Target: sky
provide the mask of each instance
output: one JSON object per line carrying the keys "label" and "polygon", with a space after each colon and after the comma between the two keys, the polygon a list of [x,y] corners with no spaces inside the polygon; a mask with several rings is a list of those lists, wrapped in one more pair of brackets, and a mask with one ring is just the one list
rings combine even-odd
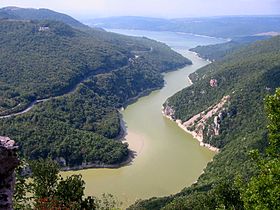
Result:
{"label": "sky", "polygon": [[0,0],[0,7],[11,6],[41,8],[48,8],[60,12],[66,13],[77,18],[93,18],[100,17],[123,16],[142,16],[166,18],[194,17],[211,16],[236,15],[280,15],[280,0]]}

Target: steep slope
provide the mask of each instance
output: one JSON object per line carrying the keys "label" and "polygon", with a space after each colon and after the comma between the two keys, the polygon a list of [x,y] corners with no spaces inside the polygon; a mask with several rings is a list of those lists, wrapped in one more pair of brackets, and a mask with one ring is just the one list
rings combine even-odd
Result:
{"label": "steep slope", "polygon": [[[49,156],[60,161],[65,166],[81,165],[83,163],[91,163],[91,165],[110,164],[118,164],[128,158],[128,152],[127,145],[113,139],[119,135],[121,128],[117,109],[124,105],[130,99],[146,91],[162,87],[164,83],[161,72],[172,70],[192,63],[173,51],[167,46],[161,43],[144,38],[128,37],[102,31],[80,31],[60,22],[50,21],[31,21],[25,20],[21,21],[1,20],[0,25],[0,48],[1,52],[0,71],[0,116],[0,133],[5,136],[9,136],[17,141],[21,149],[21,154],[32,159]],[[18,112],[18,116],[8,115]],[[19,113],[23,110],[28,111],[27,113]]]}
{"label": "steep slope", "polygon": [[5,13],[10,16],[5,17],[10,19],[31,20],[48,20],[59,21],[69,25],[75,28],[87,28],[87,26],[81,23],[75,19],[70,16],[47,9],[42,8],[40,9],[27,8],[11,7],[5,7],[0,9],[0,15]]}
{"label": "steep slope", "polygon": [[[259,149],[263,152],[267,145],[267,132],[266,128],[267,124],[264,109],[264,99],[266,95],[274,93],[275,89],[280,86],[280,36],[264,41],[255,43],[236,51],[232,52],[219,62],[215,62],[199,70],[190,76],[194,84],[169,98],[164,105],[165,109],[165,113],[174,119],[180,119],[183,125],[188,126],[184,123],[199,113],[202,113],[199,119],[194,120],[193,125],[186,129],[202,134],[201,137],[204,143],[220,148],[220,151],[208,165],[196,183],[190,187],[183,190],[178,194],[173,196],[157,199],[155,198],[135,204],[131,209],[172,209],[182,207],[182,209],[213,209],[213,201],[207,200],[206,193],[224,181],[233,182],[233,177],[238,174],[246,178],[255,173],[255,166],[249,156],[249,151],[253,149]],[[212,115],[207,117],[207,113],[218,104],[223,104],[217,111],[211,111]],[[226,103],[221,103],[226,96],[227,98]]]}

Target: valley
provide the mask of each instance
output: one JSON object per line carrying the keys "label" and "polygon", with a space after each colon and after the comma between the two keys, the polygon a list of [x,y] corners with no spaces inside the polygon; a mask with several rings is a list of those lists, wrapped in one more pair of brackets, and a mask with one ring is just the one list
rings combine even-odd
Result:
{"label": "valley", "polygon": [[123,203],[123,207],[127,207],[133,203],[138,199],[144,199],[155,196],[164,196],[178,192],[184,187],[195,182],[215,153],[200,145],[191,135],[186,133],[182,130],[174,123],[162,116],[161,109],[162,105],[166,99],[183,88],[190,85],[188,78],[189,74],[209,63],[187,50],[198,43],[202,44],[213,43],[219,43],[223,41],[222,39],[206,38],[167,32],[135,31],[118,30],[113,32],[123,33],[131,35],[146,36],[166,43],[178,52],[191,60],[193,64],[172,72],[164,73],[165,86],[162,89],[154,91],[150,94],[139,99],[125,108],[121,113],[125,123],[126,131],[125,142],[129,143],[129,148],[135,151],[136,155],[131,164],[118,169],[93,169],[81,170],[73,172],[72,171],[61,173],[65,176],[72,174],[82,174],[86,184],[86,194],[100,196],[104,193],[111,193]]}

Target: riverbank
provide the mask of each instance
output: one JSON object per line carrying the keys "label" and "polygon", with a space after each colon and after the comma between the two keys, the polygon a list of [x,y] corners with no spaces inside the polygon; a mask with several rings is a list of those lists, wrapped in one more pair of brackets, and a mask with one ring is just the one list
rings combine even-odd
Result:
{"label": "riverbank", "polygon": [[[129,154],[127,158],[127,159],[120,163],[115,164],[111,164],[89,163],[84,163],[81,165],[70,167],[63,167],[59,170],[64,171],[73,171],[94,168],[106,168],[111,169],[116,168],[114,169],[120,168],[124,166],[130,165],[133,161],[142,151],[144,147],[144,137],[139,134],[130,131],[128,132],[127,130],[126,123],[123,119],[121,112],[125,110],[125,108],[131,104],[135,103],[137,100],[152,93],[153,91],[163,89],[164,85],[161,86],[147,89],[143,91],[134,97],[131,98],[126,101],[120,109],[118,109],[119,115],[120,127],[120,131],[117,137],[114,138],[114,139],[128,144]],[[168,70],[163,73],[166,73],[178,70],[179,67],[176,68]],[[187,63],[186,65],[183,66],[187,66]],[[34,103],[33,106],[35,105]]]}
{"label": "riverbank", "polygon": [[183,122],[179,119],[174,120],[171,116],[165,113],[164,108],[163,106],[162,109],[162,115],[172,121],[176,122],[178,126],[186,132],[192,135],[194,139],[196,139],[199,143],[200,146],[205,147],[214,152],[219,152],[219,148],[217,148],[209,144],[203,142],[203,139],[197,132],[188,130],[183,124]]}
{"label": "riverbank", "polygon": [[187,76],[187,79],[191,86],[192,84],[193,86],[193,83],[189,76]]}
{"label": "riverbank", "polygon": [[89,163],[84,163],[81,165],[69,167],[64,167],[60,168],[60,171],[75,171],[87,169],[98,168],[116,169],[121,167],[126,166],[132,163],[134,158],[137,156],[137,155],[139,151],[137,146],[136,148],[134,141],[129,141],[124,137],[128,136],[127,129],[121,113],[122,110],[123,112],[123,108],[122,107],[119,111],[118,109],[119,114],[120,126],[121,127],[119,135],[114,139],[123,143],[127,143],[128,145],[129,153],[126,159],[120,163],[112,164]]}
{"label": "riverbank", "polygon": [[87,169],[98,168],[116,169],[130,164],[134,158],[134,156],[133,152],[130,152],[127,159],[124,161],[120,163],[116,164],[109,164],[91,163],[84,163],[81,165],[69,167],[64,167],[60,168],[60,171],[75,171]]}
{"label": "riverbank", "polygon": [[205,60],[200,59],[192,53],[186,50],[178,51],[193,61],[193,65],[189,65],[179,70],[163,74],[165,82],[163,88],[152,92],[147,96],[141,97],[136,102],[131,104],[124,109],[119,108],[124,121],[124,126],[126,130],[125,142],[129,143],[129,148],[134,151],[136,156],[125,166],[110,169],[106,168],[90,169],[65,172],[60,173],[65,177],[74,174],[81,174],[86,183],[85,194],[99,197],[104,193],[109,193],[115,196],[123,203],[123,210],[133,203],[138,199],[147,199],[151,197],[165,196],[176,193],[184,187],[192,184],[199,177],[209,161],[211,161],[215,153],[207,149],[201,147],[193,140],[192,136],[180,131],[179,127],[163,118],[161,112],[161,106],[167,98],[189,85],[186,76],[200,68],[208,64]]}
{"label": "riverbank", "polygon": [[119,136],[115,139],[121,141],[122,143],[126,143],[128,144],[129,154],[127,158],[127,159],[120,163],[114,164],[110,164],[90,163],[84,163],[81,165],[69,167],[63,167],[59,169],[62,171],[74,171],[86,169],[98,168],[117,169],[132,164],[133,160],[141,153],[144,147],[144,137],[135,133],[130,131],[128,132],[124,121],[121,115],[120,116],[121,130]]}
{"label": "riverbank", "polygon": [[[121,110],[123,110],[128,106],[131,104],[135,103],[139,98],[149,95],[150,93],[156,90],[158,90],[164,87],[163,86],[163,85],[158,87],[152,88],[150,88],[143,91],[138,94],[137,96],[130,98],[125,102],[121,108]],[[178,70],[176,69],[172,70],[174,71]]]}

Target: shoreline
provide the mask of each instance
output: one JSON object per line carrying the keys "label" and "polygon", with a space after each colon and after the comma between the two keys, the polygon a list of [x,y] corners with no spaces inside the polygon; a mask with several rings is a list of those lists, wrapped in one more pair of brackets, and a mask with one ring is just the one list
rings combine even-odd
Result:
{"label": "shoreline", "polygon": [[[116,141],[120,141],[123,143],[127,143],[128,145],[129,154],[125,160],[119,163],[113,164],[87,163],[82,163],[81,165],[73,166],[65,166],[60,168],[60,171],[74,171],[81,170],[90,169],[97,168],[95,169],[102,168],[115,169],[126,166],[131,164],[137,155],[140,154],[144,146],[143,142],[140,137],[140,146],[134,141],[128,140],[124,137],[126,137],[129,135],[134,135],[130,133],[128,133],[121,112],[123,110],[129,105],[136,102],[139,98],[146,96],[153,92],[153,91],[162,89],[164,87],[164,83],[162,86],[147,89],[143,91],[134,97],[131,98],[126,101],[121,108],[118,109],[119,114],[120,126],[120,131],[118,135],[114,138]],[[32,102],[29,106],[22,111],[2,116],[0,116],[0,119],[8,118],[19,115],[23,114],[30,111],[34,106],[40,103],[56,98],[63,96],[63,95],[59,95],[61,96],[56,96],[48,98],[42,99],[37,99]],[[175,71],[179,69],[183,68],[187,65],[193,65],[191,64],[184,64],[186,65],[176,67],[176,68],[172,69],[168,69],[164,72],[162,72],[162,74],[168,72]],[[76,87],[81,83],[79,83],[74,87]],[[72,92],[70,92],[64,94],[68,94]]]}
{"label": "shoreline", "polygon": [[[137,102],[137,101],[139,98],[147,96],[154,91],[162,89],[164,86],[163,84],[162,86],[153,88],[150,88],[143,91],[134,97],[131,98],[127,100],[119,110],[123,110],[128,106],[136,102]],[[178,69],[173,70],[175,71]]]}
{"label": "shoreline", "polygon": [[106,164],[90,163],[86,163],[81,165],[69,167],[63,167],[59,169],[62,172],[70,171],[74,171],[90,169],[99,169],[103,168],[110,169],[117,169],[131,164],[134,158],[134,155],[132,151],[129,151],[129,153],[128,158],[124,161],[120,163],[116,164]]}
{"label": "shoreline", "polygon": [[67,171],[74,171],[92,169],[117,169],[126,166],[130,165],[133,161],[136,156],[137,156],[137,152],[133,150],[133,147],[129,148],[129,144],[125,138],[128,135],[124,120],[120,111],[125,108],[122,107],[122,108],[118,110],[120,123],[121,130],[118,136],[114,138],[116,141],[120,141],[123,143],[128,143],[128,151],[129,153],[126,159],[123,161],[119,163],[114,164],[110,164],[90,163],[84,163],[81,165],[74,166],[70,167],[62,167],[61,166],[60,171],[66,172]]}
{"label": "shoreline", "polygon": [[[62,167],[61,166],[60,171],[66,172],[64,171],[74,171],[92,169],[117,169],[123,167],[128,166],[132,164],[134,159],[141,153],[144,147],[144,143],[141,136],[134,137],[138,134],[136,134],[131,132],[127,132],[127,129],[124,121],[120,112],[120,116],[121,130],[119,136],[114,140],[120,141],[123,143],[127,143],[128,147],[129,153],[126,159],[120,163],[113,164],[109,164],[89,163],[84,163],[81,165],[69,167]],[[127,137],[132,135],[134,138],[127,138]]]}
{"label": "shoreline", "polygon": [[196,132],[188,130],[183,124],[181,120],[179,119],[174,120],[172,117],[166,114],[165,115],[164,108],[163,106],[162,108],[162,115],[170,120],[174,122],[176,122],[176,123],[178,126],[179,127],[187,133],[192,135],[192,137],[198,141],[200,146],[203,147],[205,147],[210,150],[217,153],[219,152],[219,148],[217,148],[209,144],[203,142],[203,139],[201,137],[200,138]]}
{"label": "shoreline", "polygon": [[[84,163],[81,165],[74,166],[70,167],[62,167],[61,166],[60,171],[73,171],[91,169],[95,168],[97,169],[102,168],[115,169],[130,165],[133,161],[141,152],[144,146],[144,144],[142,140],[141,139],[143,138],[140,138],[140,146],[135,143],[137,142],[126,139],[127,135],[135,135],[137,134],[129,133],[128,134],[127,129],[124,121],[121,112],[122,111],[129,105],[136,102],[139,98],[146,96],[150,94],[154,91],[162,89],[164,86],[163,84],[162,86],[148,89],[143,91],[136,96],[127,100],[123,105],[123,106],[118,109],[120,124],[121,129],[119,135],[114,138],[116,141],[120,141],[123,143],[127,143],[129,152],[127,159],[121,162],[122,163],[112,164],[108,164],[88,163]],[[182,67],[178,67],[172,70],[168,70],[162,73],[164,73],[168,72],[175,71],[181,68],[184,68],[187,64]]]}
{"label": "shoreline", "polygon": [[[209,144],[203,142],[203,138],[200,137],[196,132],[188,130],[184,125],[183,126],[182,120],[178,119],[174,119],[170,116],[166,114],[164,110],[164,106],[162,104],[162,109],[161,111],[163,116],[174,122],[176,122],[177,126],[179,127],[187,133],[191,135],[192,135],[192,137],[198,141],[200,146],[203,147],[205,147],[214,152],[218,153],[220,150],[220,149]],[[188,74],[187,79],[190,84],[190,86],[193,85],[193,81],[190,78]],[[199,57],[199,54],[195,52],[193,52],[195,55]],[[191,50],[190,52],[192,52]]]}
{"label": "shoreline", "polygon": [[189,50],[189,51],[197,56],[201,59],[204,59],[205,60],[210,64],[214,62],[214,60],[209,60],[211,59],[202,56],[198,53],[195,51],[192,50],[196,48],[192,48],[190,49]]}
{"label": "shoreline", "polygon": [[[213,39],[214,39],[214,38],[228,41],[232,40],[230,38],[216,37],[208,35],[199,34],[188,32],[167,30],[163,30],[141,29],[125,28],[104,28],[104,30],[115,33],[118,33],[113,31],[115,30],[119,30],[134,31],[144,31],[161,32],[172,32],[178,34],[185,35],[189,35],[197,37],[201,37]],[[132,36],[137,36],[135,35],[129,35]]]}
{"label": "shoreline", "polygon": [[134,159],[137,155],[137,151],[134,151],[133,147],[130,147],[131,144],[124,138],[128,135],[127,130],[125,125],[125,121],[123,119],[121,112],[124,108],[125,107],[120,107],[122,108],[118,109],[120,124],[120,132],[117,137],[113,138],[117,141],[119,141],[123,143],[127,143],[128,145],[128,149],[129,153],[126,159],[123,161],[119,163],[114,164],[110,164],[90,163],[83,163],[82,165],[63,167],[60,168],[60,171],[64,171],[62,172],[69,171],[74,171],[92,169],[117,169],[126,166],[130,165],[133,161]]}
{"label": "shoreline", "polygon": [[187,79],[190,84],[190,86],[194,84],[193,83],[189,76],[188,74]]}

